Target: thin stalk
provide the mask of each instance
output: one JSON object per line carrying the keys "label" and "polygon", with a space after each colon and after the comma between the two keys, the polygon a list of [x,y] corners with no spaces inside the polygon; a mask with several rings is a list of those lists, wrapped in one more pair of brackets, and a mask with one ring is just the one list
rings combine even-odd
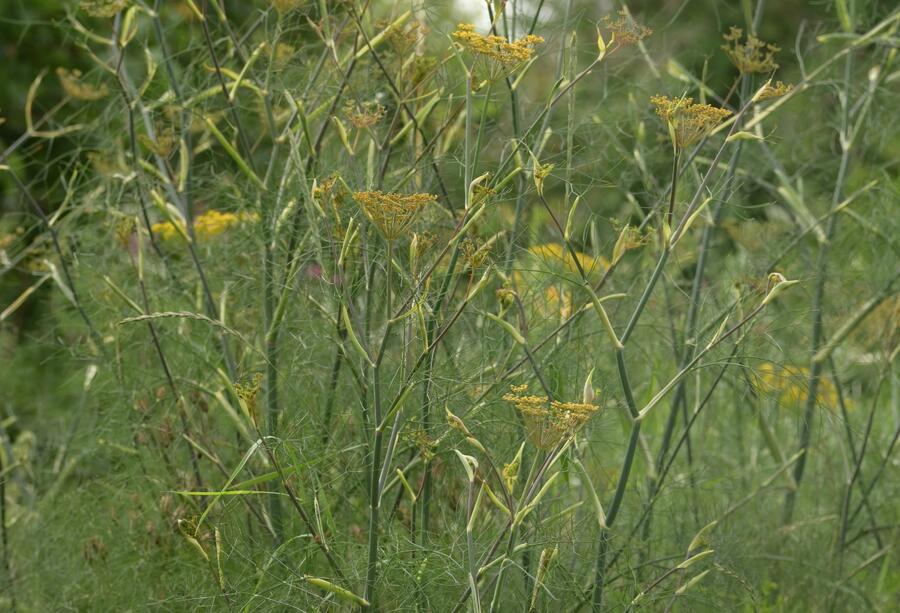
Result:
{"label": "thin stalk", "polygon": [[[815,270],[816,282],[812,307],[813,320],[812,324],[809,374],[804,411],[799,439],[798,449],[803,452],[794,467],[793,475],[795,487],[788,491],[785,497],[781,524],[786,525],[792,521],[796,501],[797,491],[802,483],[811,437],[813,419],[818,398],[818,391],[823,363],[814,359],[823,341],[823,314],[828,261],[830,250],[837,228],[838,215],[833,215],[828,218],[825,242],[820,245]],[[842,109],[839,136],[842,146],[842,152],[839,169],[832,197],[832,210],[840,204],[852,149],[851,145],[849,117],[850,107],[849,97],[853,62],[851,53],[846,56],[844,76],[844,89],[841,98]]]}
{"label": "thin stalk", "polygon": [[[861,469],[872,431],[881,388],[887,376],[887,369],[884,368],[873,396],[872,408],[869,412],[863,437],[862,444],[852,470],[845,485],[845,489],[840,508],[840,525],[838,543],[838,575],[842,573],[844,561],[844,555],[847,532],[849,525],[849,509],[854,486],[861,475]],[[860,504],[864,504],[867,500],[866,496]]]}
{"label": "thin stalk", "polygon": [[[16,613],[17,609],[16,594],[15,586],[16,582],[12,572],[12,567],[9,552],[9,544],[7,520],[6,495],[6,483],[7,481],[3,459],[6,454],[6,449],[0,449],[0,484],[0,540],[2,540],[2,546],[3,570],[5,575],[5,579],[4,583],[9,585],[4,589],[8,590],[10,597],[11,612]],[[0,432],[0,445],[6,447],[6,436],[5,427]]]}
{"label": "thin stalk", "polygon": [[369,482],[370,492],[370,505],[368,543],[368,556],[365,592],[365,598],[370,604],[367,610],[377,610],[377,604],[375,586],[377,575],[379,528],[379,517],[381,496],[380,471],[381,453],[383,441],[383,414],[381,392],[381,367],[387,343],[392,327],[393,240],[387,239],[386,286],[386,321],[384,333],[372,373],[372,384],[374,400],[373,442]]}

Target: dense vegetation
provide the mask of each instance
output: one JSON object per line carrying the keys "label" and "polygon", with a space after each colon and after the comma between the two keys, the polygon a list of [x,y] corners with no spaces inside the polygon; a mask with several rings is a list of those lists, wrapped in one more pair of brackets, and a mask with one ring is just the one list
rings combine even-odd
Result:
{"label": "dense vegetation", "polygon": [[900,249],[899,12],[890,1],[840,0],[825,2],[591,2],[584,0],[409,1],[47,0],[9,3],[4,15],[0,142],[0,501],[2,520],[1,610],[474,610],[891,610],[900,598],[900,370]]}

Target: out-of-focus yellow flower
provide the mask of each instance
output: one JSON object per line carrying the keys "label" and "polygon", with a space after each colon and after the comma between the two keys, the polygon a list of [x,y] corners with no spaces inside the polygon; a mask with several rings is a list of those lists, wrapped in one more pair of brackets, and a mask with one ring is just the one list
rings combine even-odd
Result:
{"label": "out-of-focus yellow flower", "polygon": [[[206,240],[223,233],[227,230],[242,223],[256,221],[259,217],[257,213],[232,213],[210,210],[194,218],[194,227],[195,235],[198,241]],[[154,234],[164,240],[168,241],[182,235],[181,231],[171,222],[162,222],[151,225],[151,229]],[[182,224],[181,230],[185,229]]]}
{"label": "out-of-focus yellow flower", "polygon": [[[780,404],[792,406],[800,406],[804,404],[808,397],[809,369],[805,367],[791,366],[780,366],[766,361],[758,367],[753,380],[754,385],[760,394],[776,398]],[[837,407],[838,399],[837,388],[830,377],[821,374],[818,384],[817,402],[827,407]]]}
{"label": "out-of-focus yellow flower", "polygon": [[576,433],[599,408],[593,404],[550,400],[546,397],[527,394],[528,385],[512,386],[510,393],[503,396],[503,400],[512,403],[522,415],[529,438],[534,445],[542,449],[550,449],[567,437]]}
{"label": "out-of-focus yellow flower", "polygon": [[79,5],[80,9],[92,17],[112,17],[126,8],[130,5],[130,0],[82,0]]}
{"label": "out-of-focus yellow flower", "polygon": [[[529,253],[557,266],[562,265],[568,271],[574,273],[579,272],[572,255],[566,247],[557,243],[545,243],[528,248]],[[604,271],[608,268],[610,264],[608,260],[602,256],[595,258],[587,254],[576,251],[575,256],[584,271],[589,274],[596,271]]]}
{"label": "out-of-focus yellow flower", "polygon": [[63,90],[74,99],[86,101],[93,101],[101,99],[108,95],[108,88],[104,85],[97,87],[88,84],[81,80],[82,75],[81,71],[77,69],[69,70],[60,66],[56,72]]}
{"label": "out-of-focus yellow flower", "polygon": [[[535,301],[535,306],[542,317],[559,317],[560,321],[567,319],[573,313],[573,293],[567,281],[561,282],[556,278],[549,284],[544,283],[545,273],[536,279],[525,271],[549,272],[556,275],[564,274],[578,276],[578,269],[571,254],[565,246],[557,243],[544,243],[529,248],[527,252],[529,258],[522,261],[522,269],[514,272],[513,277],[516,286],[522,288],[535,288],[536,280],[536,291],[542,292],[542,298]],[[610,262],[602,256],[596,258],[576,250],[575,255],[589,278],[603,273],[609,268]]]}

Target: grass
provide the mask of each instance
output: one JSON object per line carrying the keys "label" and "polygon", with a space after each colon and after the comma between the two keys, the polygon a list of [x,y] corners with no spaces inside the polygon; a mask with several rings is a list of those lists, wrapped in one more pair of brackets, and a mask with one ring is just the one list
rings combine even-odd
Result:
{"label": "grass", "polygon": [[449,3],[347,2],[103,2],[66,7],[53,31],[78,51],[56,85],[41,73],[20,91],[21,108],[4,108],[16,130],[2,152],[3,217],[0,221],[0,339],[4,360],[0,478],[3,528],[0,603],[8,609],[327,610],[889,610],[900,590],[897,556],[898,309],[896,44],[900,13],[863,1],[786,8],[761,1],[730,6],[626,7],[602,15],[593,4],[574,1],[478,4],[474,16]]}

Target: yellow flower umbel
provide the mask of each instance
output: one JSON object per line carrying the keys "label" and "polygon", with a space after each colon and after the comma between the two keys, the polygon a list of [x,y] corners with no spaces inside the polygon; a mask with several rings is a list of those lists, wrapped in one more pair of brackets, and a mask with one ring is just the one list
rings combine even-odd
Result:
{"label": "yellow flower umbel", "polygon": [[728,110],[705,104],[694,104],[692,97],[672,98],[665,96],[651,96],[651,102],[656,108],[656,112],[667,124],[676,148],[683,149],[693,145],[732,114]]}
{"label": "yellow flower umbel", "polygon": [[[211,210],[198,216],[194,220],[194,229],[197,240],[205,240],[223,233],[230,228],[238,225],[243,222],[258,220],[258,213],[229,213],[216,210]],[[182,235],[183,224],[179,230],[172,222],[162,222],[151,225],[151,229],[154,234],[164,240],[170,240]]]}
{"label": "yellow flower umbel", "polygon": [[768,99],[777,98],[789,94],[793,89],[793,85],[785,83],[779,80],[773,85],[769,84],[765,85],[763,91],[758,94],[757,101],[763,101]]}
{"label": "yellow flower umbel", "polygon": [[[753,380],[754,386],[760,394],[775,398],[779,404],[796,407],[805,403],[808,397],[808,386],[810,373],[808,368],[787,365],[781,366],[768,362],[763,362],[758,368]],[[833,381],[827,376],[822,375],[819,379],[816,397],[816,402],[828,407],[835,407],[838,403],[837,389]]]}
{"label": "yellow flower umbel", "polygon": [[534,445],[542,449],[551,449],[566,438],[576,433],[599,408],[595,405],[588,403],[562,402],[541,396],[527,395],[528,385],[512,386],[510,393],[503,396],[503,400],[512,403],[523,416],[529,439]]}
{"label": "yellow flower umbel", "polygon": [[773,73],[779,66],[773,57],[781,49],[775,45],[763,42],[751,34],[748,34],[745,40],[741,42],[743,32],[742,28],[731,27],[729,33],[722,36],[727,43],[721,47],[731,61],[742,74],[761,73]]}
{"label": "yellow flower umbel", "polygon": [[426,193],[419,193],[407,195],[396,193],[387,193],[380,191],[360,191],[353,194],[354,199],[360,204],[364,212],[369,219],[379,230],[388,241],[396,240],[406,231],[415,219],[420,210],[427,204],[436,201],[437,196]]}
{"label": "yellow flower umbel", "polygon": [[545,42],[542,37],[530,34],[515,42],[510,42],[505,38],[494,35],[481,35],[475,32],[475,26],[471,24],[461,23],[452,35],[462,46],[474,54],[493,60],[505,66],[512,66],[526,61],[532,57],[534,45]]}
{"label": "yellow flower umbel", "polygon": [[603,19],[603,23],[606,29],[612,33],[619,46],[632,45],[637,43],[652,34],[652,30],[636,21],[625,9],[621,9],[618,13],[619,17],[614,19],[607,15]]}

